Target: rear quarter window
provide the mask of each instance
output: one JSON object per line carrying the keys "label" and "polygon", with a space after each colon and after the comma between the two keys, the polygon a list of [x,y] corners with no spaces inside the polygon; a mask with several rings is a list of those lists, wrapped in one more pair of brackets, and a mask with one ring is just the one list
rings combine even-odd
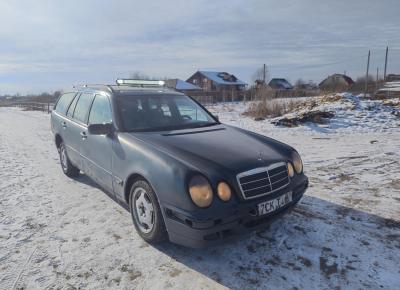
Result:
{"label": "rear quarter window", "polygon": [[61,114],[65,115],[68,108],[76,93],[65,93],[67,94],[63,94],[59,99],[56,105],[55,111]]}

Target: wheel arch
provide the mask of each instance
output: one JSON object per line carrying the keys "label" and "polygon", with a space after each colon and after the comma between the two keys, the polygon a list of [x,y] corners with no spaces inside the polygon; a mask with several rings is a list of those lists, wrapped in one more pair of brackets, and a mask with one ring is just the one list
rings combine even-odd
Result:
{"label": "wheel arch", "polygon": [[55,143],[57,148],[59,148],[62,142],[63,142],[62,137],[58,134],[56,134],[55,137]]}
{"label": "wheel arch", "polygon": [[138,173],[131,173],[133,174],[129,175],[127,179],[126,179],[124,191],[124,198],[125,202],[129,205],[129,197],[131,188],[134,183],[138,180],[143,180],[147,182],[153,189],[154,191],[154,187],[151,184],[148,179],[147,179],[142,175]]}

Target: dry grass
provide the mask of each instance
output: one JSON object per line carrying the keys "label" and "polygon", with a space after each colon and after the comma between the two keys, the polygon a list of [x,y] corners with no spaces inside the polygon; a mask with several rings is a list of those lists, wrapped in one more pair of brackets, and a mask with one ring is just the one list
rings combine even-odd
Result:
{"label": "dry grass", "polygon": [[392,107],[396,109],[400,109],[400,99],[387,99],[382,102],[383,104],[384,105]]}
{"label": "dry grass", "polygon": [[339,101],[344,98],[340,95],[325,95],[321,97],[320,102],[322,103],[326,103]]}
{"label": "dry grass", "polygon": [[279,117],[288,113],[302,109],[307,107],[311,109],[316,106],[316,100],[303,101],[295,100],[267,99],[269,100],[264,100],[256,103],[252,103],[244,113],[244,115],[250,116],[256,119],[265,118],[272,118]]}
{"label": "dry grass", "polygon": [[317,98],[309,99],[305,100],[293,99],[272,99],[266,98],[262,101],[252,103],[244,113],[244,115],[254,117],[255,119],[272,118],[279,117],[291,112],[303,110],[311,110],[320,104],[334,102],[341,100],[343,97],[339,95],[327,95]]}
{"label": "dry grass", "polygon": [[270,117],[278,117],[290,112],[296,109],[295,102],[291,101],[287,102],[284,102],[276,100],[265,100],[260,102],[252,103],[249,107],[243,114],[249,116],[256,118],[256,119]]}

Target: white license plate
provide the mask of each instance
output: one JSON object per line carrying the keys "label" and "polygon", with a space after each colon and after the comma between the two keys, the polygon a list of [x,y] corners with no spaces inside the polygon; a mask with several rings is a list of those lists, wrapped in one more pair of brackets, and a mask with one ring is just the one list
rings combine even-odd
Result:
{"label": "white license plate", "polygon": [[284,206],[292,201],[292,192],[288,192],[274,199],[263,202],[259,204],[258,205],[258,214],[260,215],[264,215],[273,212],[278,209]]}

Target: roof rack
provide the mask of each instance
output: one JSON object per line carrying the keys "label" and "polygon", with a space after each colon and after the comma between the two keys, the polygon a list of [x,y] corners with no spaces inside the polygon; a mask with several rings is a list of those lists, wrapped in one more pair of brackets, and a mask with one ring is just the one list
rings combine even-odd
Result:
{"label": "roof rack", "polygon": [[113,93],[114,91],[110,85],[98,84],[80,84],[78,85],[73,85],[73,88],[81,88],[102,89],[106,89],[111,92]]}
{"label": "roof rack", "polygon": [[159,80],[148,80],[130,79],[117,79],[116,82],[117,86],[124,85],[136,87],[164,87],[165,85],[165,81]]}

